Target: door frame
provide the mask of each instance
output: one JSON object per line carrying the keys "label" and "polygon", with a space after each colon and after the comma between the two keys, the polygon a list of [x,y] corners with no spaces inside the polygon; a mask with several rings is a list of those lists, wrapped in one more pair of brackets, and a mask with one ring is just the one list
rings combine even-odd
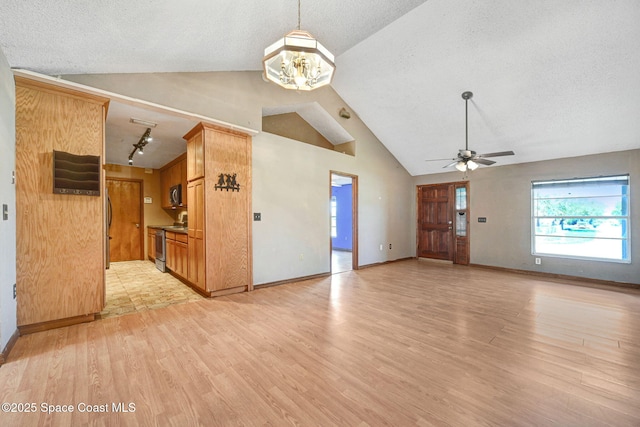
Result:
{"label": "door frame", "polygon": [[[461,241],[464,245],[466,253],[466,262],[459,263],[467,265],[470,263],[470,214],[471,210],[470,205],[470,189],[469,180],[461,181],[438,183],[426,184],[416,186],[416,258],[437,259],[441,258],[420,257],[420,232],[421,228],[420,219],[420,195],[422,187],[437,186],[448,186],[449,201],[450,201],[449,213],[452,220],[452,226],[450,230],[450,246],[449,250],[451,259],[446,261],[457,263],[458,242]],[[466,236],[462,237],[457,236],[455,220],[456,220],[455,189],[461,187],[466,188]]]}
{"label": "door frame", "polygon": [[[336,175],[351,178],[352,182],[352,210],[351,214],[352,224],[352,270],[359,270],[358,261],[358,177],[359,176],[339,171],[331,170],[329,172],[329,202],[331,202],[332,192],[331,180],[332,175]],[[333,248],[331,234],[331,224],[329,223],[329,270],[332,274],[332,264],[331,259]]]}
{"label": "door frame", "polygon": [[[111,180],[113,181],[134,182],[140,184],[140,197],[139,201],[140,207],[140,228],[139,226],[140,234],[140,256],[139,260],[144,260],[146,252],[145,251],[145,237],[146,233],[142,232],[145,230],[144,219],[144,179],[125,178],[105,176],[105,188],[107,188],[107,181]],[[108,239],[107,233],[105,233],[105,239]]]}

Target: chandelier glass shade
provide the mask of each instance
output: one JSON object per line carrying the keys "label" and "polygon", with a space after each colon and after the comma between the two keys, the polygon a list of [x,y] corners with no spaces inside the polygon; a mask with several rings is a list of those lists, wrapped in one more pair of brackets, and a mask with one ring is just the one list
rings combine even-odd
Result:
{"label": "chandelier glass shade", "polygon": [[308,32],[300,30],[300,1],[298,1],[298,27],[265,49],[263,61],[264,76],[268,80],[286,89],[309,91],[330,84],[335,71],[334,56]]}

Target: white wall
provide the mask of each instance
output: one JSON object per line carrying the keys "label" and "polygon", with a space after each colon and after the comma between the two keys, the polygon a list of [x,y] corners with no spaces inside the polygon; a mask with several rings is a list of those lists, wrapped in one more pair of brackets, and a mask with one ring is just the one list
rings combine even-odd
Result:
{"label": "white wall", "polygon": [[[471,263],[517,269],[575,276],[627,283],[640,284],[640,188],[640,150],[634,150],[505,166],[481,168],[469,173],[470,191],[470,215]],[[545,180],[580,177],[588,177],[623,174],[630,174],[631,222],[631,264],[558,258],[540,256],[542,264],[536,265],[531,250],[531,182],[535,180]],[[434,183],[460,181],[463,173],[455,173],[418,176],[414,178],[414,185],[420,185]],[[487,217],[487,223],[477,223],[477,217]]]}
{"label": "white wall", "polygon": [[9,219],[4,221],[0,209],[0,351],[5,347],[17,327],[16,322],[16,301],[13,297],[13,286],[16,281],[16,223],[15,186],[12,182],[12,173],[15,169],[15,85],[13,76],[8,63],[2,51],[0,49],[0,153],[4,153],[0,157],[0,208],[5,204],[9,207]]}
{"label": "white wall", "polygon": [[262,213],[262,221],[253,223],[254,284],[261,284],[324,273],[330,270],[330,170],[357,175],[359,186],[359,266],[415,256],[415,242],[407,222],[411,216],[414,194],[411,177],[353,112],[349,120],[337,116],[341,107],[349,108],[330,86],[306,93],[285,90],[262,80],[260,72],[226,72],[222,73],[186,73],[66,76],[68,80],[189,111],[250,128],[260,129],[263,107],[316,101],[356,139],[355,157],[309,145],[271,134],[261,133],[253,138],[253,211]]}

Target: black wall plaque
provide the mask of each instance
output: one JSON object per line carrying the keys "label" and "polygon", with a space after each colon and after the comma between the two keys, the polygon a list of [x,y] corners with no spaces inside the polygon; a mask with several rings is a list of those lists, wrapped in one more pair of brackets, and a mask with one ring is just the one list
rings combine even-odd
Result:
{"label": "black wall plaque", "polygon": [[89,155],[76,155],[60,151],[53,151],[53,192],[57,194],[89,195],[94,196],[100,196],[100,157]]}

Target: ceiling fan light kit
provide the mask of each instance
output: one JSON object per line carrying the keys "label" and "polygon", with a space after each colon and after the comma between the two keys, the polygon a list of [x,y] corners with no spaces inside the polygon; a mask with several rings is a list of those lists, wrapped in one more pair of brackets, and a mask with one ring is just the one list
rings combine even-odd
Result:
{"label": "ceiling fan light kit", "polygon": [[488,166],[496,163],[495,161],[486,159],[489,157],[495,157],[512,155],[516,154],[512,151],[507,151],[483,154],[478,154],[474,151],[468,149],[468,100],[473,97],[473,93],[469,91],[462,92],[462,97],[465,101],[465,149],[460,149],[457,156],[452,163],[447,164],[442,168],[448,168],[453,166],[461,172],[472,171],[478,168],[480,164]]}
{"label": "ceiling fan light kit", "polygon": [[300,30],[300,0],[298,0],[298,24],[297,29],[292,31],[265,49],[263,61],[264,78],[286,89],[309,91],[330,84],[335,71],[334,56],[308,32]]}

